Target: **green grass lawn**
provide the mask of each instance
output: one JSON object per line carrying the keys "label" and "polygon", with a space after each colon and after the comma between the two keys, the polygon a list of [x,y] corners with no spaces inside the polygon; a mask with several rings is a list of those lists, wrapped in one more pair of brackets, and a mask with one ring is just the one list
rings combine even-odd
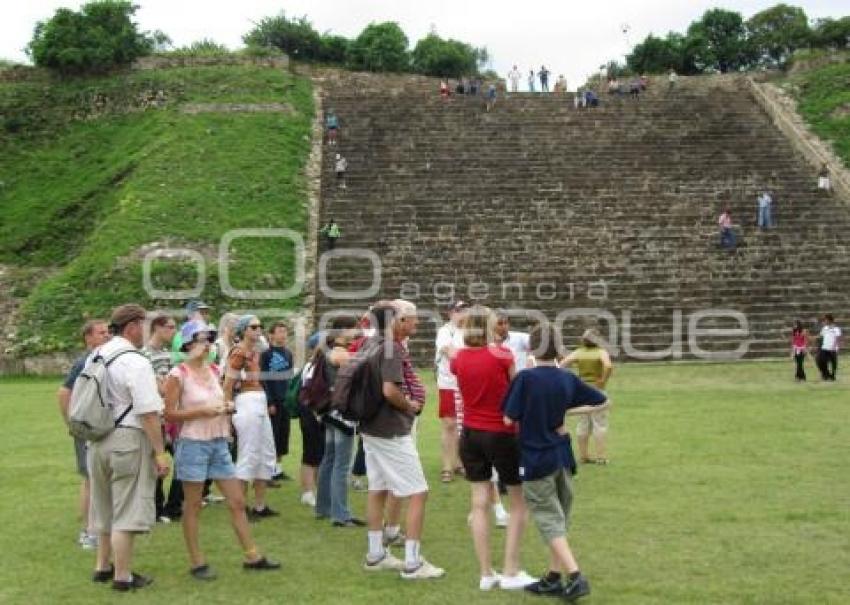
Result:
{"label": "green grass lawn", "polygon": [[[850,392],[846,378],[836,384],[794,384],[790,363],[730,365],[626,366],[617,370],[609,391],[613,400],[610,467],[581,467],[570,539],[594,590],[586,602],[634,604],[653,603],[850,603],[847,571],[850,567],[850,494],[847,466],[850,455]],[[54,399],[57,380],[0,380],[0,423],[4,427],[0,548],[0,603],[99,603],[129,599],[134,602],[261,603],[492,603],[535,602],[533,596],[478,592],[476,563],[466,520],[469,488],[461,481],[439,484],[439,438],[433,382],[418,441],[432,489],[427,511],[423,554],[449,572],[443,580],[408,584],[392,574],[368,575],[360,569],[367,538],[362,530],[335,529],[313,519],[310,511],[299,504],[297,484],[291,482],[272,492],[270,504],[283,515],[253,526],[260,547],[284,563],[281,573],[250,575],[239,569],[240,554],[222,505],[209,506],[202,515],[202,544],[220,579],[206,585],[190,579],[180,525],[158,526],[151,535],[138,539],[135,569],[156,577],[154,586],[132,596],[120,596],[88,580],[94,556],[76,546],[75,500],[77,487],[71,439],[64,433]],[[523,549],[523,567],[535,575],[546,567],[546,554],[534,527],[528,528]],[[301,435],[294,430],[294,450],[283,465],[290,474],[296,474]],[[363,494],[352,495],[354,514],[365,515]]]}
{"label": "green grass lawn", "polygon": [[846,166],[850,166],[850,61],[826,66],[793,76],[788,80],[797,87],[798,110],[818,136],[831,143],[836,153],[843,161]]}

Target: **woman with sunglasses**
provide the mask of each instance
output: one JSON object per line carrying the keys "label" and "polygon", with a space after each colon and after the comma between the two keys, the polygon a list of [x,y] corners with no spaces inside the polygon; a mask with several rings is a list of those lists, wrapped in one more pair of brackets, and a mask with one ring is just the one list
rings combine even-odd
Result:
{"label": "woman with sunglasses", "polygon": [[182,521],[184,537],[190,560],[190,574],[198,580],[212,580],[217,576],[206,561],[199,544],[199,516],[202,506],[202,497],[205,480],[214,480],[227,502],[233,527],[244,553],[243,568],[254,570],[267,570],[280,568],[280,564],[269,560],[259,554],[251,535],[245,509],[244,497],[228,448],[230,437],[230,416],[234,410],[233,405],[225,402],[224,393],[220,385],[218,367],[208,362],[211,345],[215,339],[215,330],[200,320],[193,320],[184,325],[181,332],[182,340],[181,352],[185,354],[185,360],[170,371],[165,383],[165,415],[168,422],[179,423],[179,434],[175,447],[175,477],[183,483],[184,500]]}
{"label": "woman with sunglasses", "polygon": [[265,499],[267,485],[276,472],[276,453],[272,427],[268,411],[266,395],[260,380],[260,355],[264,342],[261,322],[255,315],[244,315],[236,322],[235,333],[238,342],[230,351],[227,361],[223,389],[226,403],[235,407],[233,423],[237,439],[236,476],[247,484],[254,482],[254,506],[248,513],[253,520],[280,514],[267,506]]}

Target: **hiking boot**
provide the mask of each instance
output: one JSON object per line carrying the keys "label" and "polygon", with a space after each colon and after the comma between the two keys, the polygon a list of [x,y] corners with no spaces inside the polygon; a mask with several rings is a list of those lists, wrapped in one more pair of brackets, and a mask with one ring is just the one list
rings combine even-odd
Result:
{"label": "hiking boot", "polygon": [[556,574],[556,576],[553,580],[548,572],[538,580],[524,587],[524,590],[537,595],[544,596],[559,596],[563,595],[564,589],[564,584],[562,583],[560,574]]}
{"label": "hiking boot", "polygon": [[566,601],[571,602],[576,600],[579,598],[590,594],[590,586],[588,580],[583,575],[579,574],[575,579],[569,580],[565,583],[562,596]]}

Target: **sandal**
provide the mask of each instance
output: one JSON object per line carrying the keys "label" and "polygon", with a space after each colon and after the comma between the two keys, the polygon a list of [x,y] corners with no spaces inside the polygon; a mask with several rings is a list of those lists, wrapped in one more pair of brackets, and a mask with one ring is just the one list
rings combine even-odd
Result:
{"label": "sandal", "polygon": [[444,470],[440,472],[440,478],[441,482],[445,483],[449,483],[453,481],[453,475],[452,471]]}

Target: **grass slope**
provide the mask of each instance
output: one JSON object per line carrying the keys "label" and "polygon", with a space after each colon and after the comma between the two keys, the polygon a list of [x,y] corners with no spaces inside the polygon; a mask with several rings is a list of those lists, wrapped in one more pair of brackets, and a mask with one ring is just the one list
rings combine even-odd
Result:
{"label": "grass slope", "polygon": [[[813,379],[808,385],[793,384],[791,363],[652,367],[634,364],[618,368],[612,381],[611,466],[580,468],[570,537],[582,566],[594,586],[587,602],[624,605],[701,603],[842,604],[850,601],[845,571],[850,567],[850,492],[845,461],[850,457],[850,425],[843,421],[850,398],[846,376],[827,386]],[[418,441],[432,490],[427,512],[423,554],[448,570],[447,578],[423,584],[407,583],[392,574],[368,575],[360,569],[366,538],[363,530],[339,530],[314,520],[309,510],[299,505],[297,485],[290,483],[270,494],[270,503],[282,516],[253,525],[258,544],[285,564],[281,573],[253,577],[239,569],[240,554],[222,506],[214,505],[202,513],[202,546],[221,577],[211,585],[189,579],[180,526],[158,526],[150,536],[139,539],[135,569],[154,575],[156,584],[132,598],[137,603],[415,603],[419,604],[543,602],[524,595],[478,592],[475,558],[466,521],[469,493],[466,483],[439,484],[439,431],[433,382],[429,380],[429,397]],[[5,556],[0,572],[0,603],[111,602],[108,589],[87,581],[94,556],[76,547],[75,499],[77,488],[72,448],[54,405],[55,380],[27,381],[0,379],[0,423],[5,427],[0,477],[5,503],[0,512],[0,550]],[[546,568],[546,556],[535,529],[529,525],[522,550],[523,567],[535,574]],[[294,428],[291,454],[283,460],[286,471],[295,475],[300,454],[300,435]],[[503,534],[494,529],[494,561],[499,569]],[[354,514],[364,515],[364,495],[352,495]]]}
{"label": "grass slope", "polygon": [[[60,271],[32,288],[22,308],[16,351],[26,354],[73,348],[77,329],[83,317],[103,315],[113,306],[125,301],[178,306],[182,301],[152,301],[143,288],[140,247],[153,242],[194,249],[213,259],[222,234],[237,228],[286,227],[303,233],[306,219],[301,170],[308,153],[313,106],[310,82],[269,68],[230,66],[169,70],[55,84],[5,84],[0,87],[0,104],[16,100],[30,110],[45,102],[59,115],[69,115],[75,106],[84,113],[97,94],[110,98],[110,108],[128,103],[146,91],[164,90],[169,101],[165,108],[131,112],[112,111],[82,121],[50,122],[57,135],[47,139],[32,128],[6,137],[0,161],[2,212],[0,216],[0,262],[18,266],[61,267]],[[233,246],[232,281],[236,288],[284,288],[293,281],[293,249],[276,240],[243,240]],[[185,103],[284,103],[293,109],[288,113],[183,113],[179,107]],[[184,289],[196,281],[192,263],[164,260],[154,264],[153,283],[158,288]],[[217,266],[209,264],[203,298],[222,302]],[[299,299],[276,302],[277,307],[296,308]]]}
{"label": "grass slope", "polygon": [[815,133],[832,144],[835,150],[846,166],[850,167],[850,61],[819,68],[793,76],[790,81],[798,88],[798,110],[810,125]]}

